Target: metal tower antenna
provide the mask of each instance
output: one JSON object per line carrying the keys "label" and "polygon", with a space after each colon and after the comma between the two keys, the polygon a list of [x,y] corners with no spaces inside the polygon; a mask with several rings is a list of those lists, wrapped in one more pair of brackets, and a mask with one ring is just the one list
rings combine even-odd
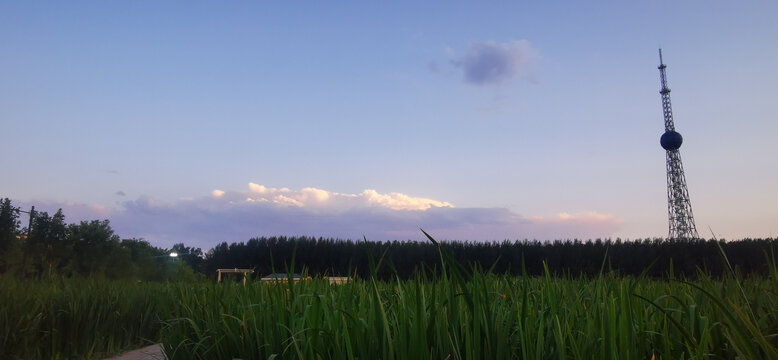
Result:
{"label": "metal tower antenna", "polygon": [[663,62],[661,49],[659,49],[660,63],[659,67],[660,73],[662,103],[665,127],[665,131],[660,140],[660,144],[666,151],[667,187],[669,228],[668,239],[687,240],[699,238],[694,220],[687,187],[681,159],[679,149],[683,141],[681,134],[675,131],[670,98],[670,90],[667,86],[666,73],[666,66]]}

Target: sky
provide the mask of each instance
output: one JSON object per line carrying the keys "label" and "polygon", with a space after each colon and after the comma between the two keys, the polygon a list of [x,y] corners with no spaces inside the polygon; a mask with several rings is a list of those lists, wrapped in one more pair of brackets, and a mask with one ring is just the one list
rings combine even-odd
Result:
{"label": "sky", "polygon": [[424,240],[420,228],[441,239],[479,241],[665,237],[667,233],[665,154],[658,141],[663,129],[657,49],[663,48],[676,128],[685,137],[681,153],[699,235],[732,239],[778,236],[778,141],[778,45],[777,1],[713,1],[593,2],[344,2],[332,3],[156,1],[2,2],[0,6],[0,193],[18,205],[52,213],[62,207],[68,222],[107,218],[121,238],[143,238],[160,247],[182,242],[208,249],[220,242],[245,241],[254,236],[298,235],[377,240]]}

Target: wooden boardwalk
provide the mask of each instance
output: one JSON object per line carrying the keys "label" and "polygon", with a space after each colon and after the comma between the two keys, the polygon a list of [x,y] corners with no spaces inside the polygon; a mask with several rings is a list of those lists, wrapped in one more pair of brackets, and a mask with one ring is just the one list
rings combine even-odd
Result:
{"label": "wooden boardwalk", "polygon": [[136,350],[119,355],[115,357],[109,358],[105,360],[166,360],[166,357],[163,351],[161,344],[155,344]]}

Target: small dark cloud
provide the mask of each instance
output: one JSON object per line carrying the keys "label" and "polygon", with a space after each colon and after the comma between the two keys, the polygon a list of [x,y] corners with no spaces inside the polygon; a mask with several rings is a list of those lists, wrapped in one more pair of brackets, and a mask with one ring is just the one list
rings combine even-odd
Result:
{"label": "small dark cloud", "polygon": [[126,193],[120,190],[114,193],[116,194],[116,195],[124,197],[125,195],[126,197]]}
{"label": "small dark cloud", "polygon": [[470,45],[463,57],[451,63],[463,70],[463,80],[467,83],[478,86],[499,84],[512,79],[525,69],[529,61],[536,53],[525,39],[503,43],[489,42],[475,42]]}
{"label": "small dark cloud", "polygon": [[437,62],[433,60],[434,61],[429,61],[427,64],[427,69],[432,73],[440,73],[440,69],[438,64]]}
{"label": "small dark cloud", "polygon": [[120,173],[116,170],[106,170],[107,173],[114,174],[118,174]]}

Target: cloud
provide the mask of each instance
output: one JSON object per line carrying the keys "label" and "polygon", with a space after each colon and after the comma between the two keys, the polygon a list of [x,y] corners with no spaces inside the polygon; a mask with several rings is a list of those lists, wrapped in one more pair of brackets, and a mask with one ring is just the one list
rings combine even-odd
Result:
{"label": "cloud", "polygon": [[267,187],[250,182],[247,190],[215,190],[208,196],[171,202],[162,202],[147,196],[124,202],[117,208],[98,207],[73,203],[36,204],[36,209],[56,211],[61,206],[69,222],[109,218],[116,233],[123,237],[142,237],[159,246],[169,247],[178,242],[209,249],[221,242],[245,241],[253,237],[278,235],[295,236],[299,235],[348,239],[361,239],[364,234],[369,240],[424,240],[419,229],[423,229],[439,239],[480,241],[528,239],[593,238],[611,236],[618,228],[622,220],[615,216],[596,212],[564,213],[549,217],[519,215],[506,208],[458,208],[447,202],[399,193],[382,193],[370,189],[354,194],[338,193],[310,187],[299,190]]}
{"label": "cloud", "polygon": [[440,71],[440,69],[438,63],[435,61],[429,61],[427,64],[427,70],[431,72],[432,73],[439,73]]}
{"label": "cloud", "polygon": [[380,194],[374,190],[370,189],[362,192],[359,196],[366,199],[369,204],[374,204],[394,210],[426,210],[432,207],[454,207],[449,203],[423,198],[416,198],[400,193]]}
{"label": "cloud", "polygon": [[470,44],[463,57],[453,62],[454,65],[461,68],[463,72],[463,78],[466,83],[479,86],[499,84],[512,79],[524,70],[530,61],[537,53],[527,40],[517,40],[504,43],[488,42],[475,42]]}
{"label": "cloud", "polygon": [[117,192],[116,190],[115,195],[122,196],[122,197],[126,196],[126,193],[120,190],[118,191]]}
{"label": "cloud", "polygon": [[[426,198],[414,197],[399,193],[380,194],[375,190],[369,189],[357,194],[343,194],[310,187],[304,188],[299,191],[294,191],[287,188],[270,188],[254,183],[249,183],[249,192],[226,192],[219,190],[213,192],[214,197],[227,197],[234,201],[243,201],[251,203],[272,203],[278,205],[305,208],[311,211],[324,209],[329,212],[340,212],[356,208],[373,207],[395,210],[425,210],[435,207],[452,207],[453,205],[449,203]],[[220,195],[216,196],[218,191]]]}
{"label": "cloud", "polygon": [[580,223],[603,222],[616,222],[620,220],[613,215],[607,214],[600,214],[593,211],[584,212],[571,214],[565,212],[559,213],[553,217],[532,216],[530,219],[539,223]]}

